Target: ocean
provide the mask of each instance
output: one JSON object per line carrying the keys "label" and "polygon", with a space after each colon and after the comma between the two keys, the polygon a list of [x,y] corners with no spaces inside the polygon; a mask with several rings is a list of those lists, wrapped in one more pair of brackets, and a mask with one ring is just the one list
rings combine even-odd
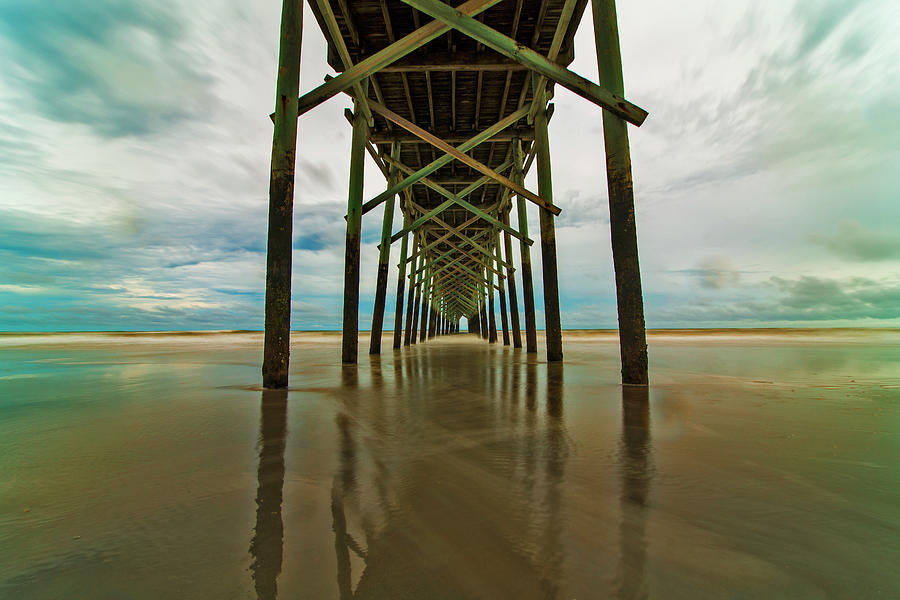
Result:
{"label": "ocean", "polygon": [[650,332],[650,388],[620,386],[616,332],[566,331],[564,364],[549,365],[538,356],[466,335],[444,336],[396,353],[385,335],[382,356],[369,357],[363,335],[358,366],[340,366],[340,333],[294,333],[289,392],[260,389],[261,332],[164,333],[0,334],[0,598],[7,599],[309,599],[750,598],[899,598],[900,587],[900,330],[837,330],[690,330]]}

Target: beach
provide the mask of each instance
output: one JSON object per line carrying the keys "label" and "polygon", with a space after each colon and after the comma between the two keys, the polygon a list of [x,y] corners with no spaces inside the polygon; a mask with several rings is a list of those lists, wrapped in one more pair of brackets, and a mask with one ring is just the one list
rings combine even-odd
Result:
{"label": "beach", "polygon": [[340,333],[299,331],[292,337],[290,390],[266,392],[260,388],[261,332],[0,334],[0,598],[217,598],[448,598],[900,598],[900,331],[896,330],[668,330],[649,332],[650,388],[619,385],[618,342],[614,331],[565,331],[563,365],[545,363],[542,338],[537,356],[464,334],[436,338],[396,352],[386,334],[383,355],[369,357],[367,336],[361,336],[359,366],[340,366]]}

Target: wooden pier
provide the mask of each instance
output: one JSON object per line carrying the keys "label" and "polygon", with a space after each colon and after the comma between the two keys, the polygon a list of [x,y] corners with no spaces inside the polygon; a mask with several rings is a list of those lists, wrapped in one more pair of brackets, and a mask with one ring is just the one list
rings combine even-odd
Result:
{"label": "wooden pier", "polygon": [[[263,381],[266,388],[282,388],[288,385],[290,322],[291,227],[298,118],[331,97],[344,92],[354,100],[346,115],[352,129],[346,235],[342,362],[357,363],[361,218],[375,209],[383,214],[370,354],[380,354],[392,247],[399,246],[399,273],[394,320],[393,351],[459,330],[464,317],[470,331],[490,342],[522,347],[519,300],[524,312],[525,352],[538,353],[531,252],[538,232],[542,270],[547,362],[563,361],[555,219],[565,207],[554,205],[548,125],[553,113],[552,97],[558,84],[602,108],[613,256],[616,280],[623,384],[647,384],[647,357],[627,124],[640,126],[648,114],[625,98],[614,0],[591,0],[600,82],[595,83],[567,69],[574,58],[573,38],[588,6],[588,0],[472,0],[452,5],[440,0],[308,0],[328,47],[328,64],[339,74],[299,97],[300,57],[303,12],[301,0],[283,0],[270,188]],[[383,173],[388,189],[369,200],[362,195],[366,152]],[[533,165],[538,171],[538,191],[525,189],[524,177]],[[528,228],[526,202],[539,206],[539,224]],[[513,263],[513,244],[519,243],[520,270]],[[403,223],[392,222],[398,201]],[[600,163],[599,139],[597,156],[584,158]],[[516,228],[509,216],[515,210]]]}

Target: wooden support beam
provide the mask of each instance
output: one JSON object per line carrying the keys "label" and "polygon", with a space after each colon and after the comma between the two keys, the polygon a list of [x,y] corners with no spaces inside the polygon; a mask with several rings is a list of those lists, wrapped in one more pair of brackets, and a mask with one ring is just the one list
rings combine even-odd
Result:
{"label": "wooden support beam", "polygon": [[[514,274],[515,270],[507,266],[507,274],[506,287],[509,299],[510,317],[512,333],[513,347],[518,348],[522,347],[520,323],[518,307],[516,286]],[[504,245],[505,259],[508,263],[512,263],[512,239],[510,235],[504,232]],[[502,218],[505,224],[509,225],[509,208],[502,211]]]}
{"label": "wooden support beam", "polygon": [[[510,339],[507,310],[506,291],[506,286],[502,275],[498,277],[499,296],[501,317],[503,343],[506,347],[510,345]],[[502,269],[502,261],[500,247],[500,235],[498,231],[494,231],[494,248],[496,259],[496,263],[497,269]]]}
{"label": "wooden support beam", "polygon": [[[414,312],[414,297],[416,285],[415,285],[412,277],[410,277],[410,282],[407,301],[407,307],[405,323],[404,346],[409,346],[411,342],[410,338]],[[415,254],[419,244],[418,237],[413,234],[413,254]],[[417,267],[419,260],[413,264],[413,267]]]}
{"label": "wooden support beam", "polygon": [[487,286],[488,294],[489,327],[489,343],[496,343],[498,339],[496,322],[495,299],[493,279],[492,274],[488,271],[486,275],[488,280]]}
{"label": "wooden support beam", "polygon": [[[559,362],[563,360],[562,338],[560,317],[557,255],[554,216],[546,211],[539,211],[544,299],[545,330],[547,358],[548,363]],[[538,167],[538,184],[541,195],[548,198],[553,197],[548,127],[546,111],[538,111],[534,120]]]}
{"label": "wooden support beam", "polygon": [[[395,142],[401,142],[405,144],[430,144],[416,135],[397,129],[386,132],[371,132],[369,139],[372,143],[381,144]],[[505,131],[490,138],[492,142],[509,142],[515,138],[525,141],[533,141],[533,127],[512,127]],[[454,132],[448,129],[442,129],[436,130],[432,129],[433,133],[438,137],[448,143],[459,144],[468,140],[471,136]]]}
{"label": "wooden support beam", "polygon": [[443,53],[434,52],[398,60],[379,71],[383,73],[416,72],[448,72],[452,71],[507,72],[527,70],[527,67],[515,61],[505,57],[487,53],[467,52]]}
{"label": "wooden support beam", "polygon": [[[342,73],[300,97],[297,112],[299,116],[399,59],[449,31],[450,27],[439,21],[432,21],[380,51],[348,68]],[[454,9],[462,14],[476,15],[496,4],[501,0],[470,0]]]}
{"label": "wooden support beam", "polygon": [[297,129],[295,98],[299,92],[300,55],[302,31],[302,2],[298,0],[283,0],[274,125],[269,192],[264,348],[262,370],[263,386],[267,388],[285,388],[288,384],[290,346],[291,282],[292,258],[292,217]]}
{"label": "wooden support beam", "polygon": [[[635,216],[630,149],[626,124],[614,115],[603,112],[603,122],[610,214],[610,230],[616,281],[620,347],[623,383],[644,385],[648,384],[648,361]],[[617,93],[624,94],[624,87],[615,2],[614,0],[592,0],[592,7],[599,76],[601,83]]]}
{"label": "wooden support beam", "polygon": [[[391,195],[396,194],[454,160],[454,156],[445,154],[419,170],[385,192],[366,202],[363,206],[363,214],[377,206]],[[456,151],[465,153],[512,125],[527,114],[527,107],[523,107],[500,121],[480,132],[465,142],[456,147]]]}
{"label": "wooden support beam", "polygon": [[[345,69],[350,69],[353,65],[352,60],[328,0],[315,0],[327,29]],[[366,93],[358,80],[353,84],[354,96],[358,99],[360,108],[365,116],[367,124],[371,127],[375,124],[371,111],[367,104]],[[359,43],[358,35],[355,35],[355,29],[352,24],[348,9],[344,0],[340,0],[342,11],[346,11],[344,17],[346,23],[353,36],[354,42],[358,47]]]}
{"label": "wooden support beam", "polygon": [[338,0],[339,5],[345,22],[353,42],[357,47],[360,47],[360,39],[358,31],[354,23],[346,0]]}
{"label": "wooden support beam", "polygon": [[[472,217],[460,225],[437,239],[430,242],[423,248],[420,249],[416,252],[423,252],[431,249],[450,238],[454,235],[458,235],[464,238],[466,238],[461,231],[479,219],[478,217]],[[411,261],[416,258],[418,258],[418,254],[415,253],[406,260]]]}
{"label": "wooden support beam", "polygon": [[406,280],[406,274],[408,235],[404,235],[401,244],[399,270],[397,285],[397,291],[395,307],[393,349],[400,349],[402,345],[402,332],[403,308],[404,292]]}
{"label": "wooden support beam", "polygon": [[360,260],[361,225],[365,154],[366,121],[361,109],[361,102],[355,101],[354,119],[351,143],[345,260],[345,270],[342,345],[342,364],[357,364],[358,355],[359,268]]}
{"label": "wooden support beam", "polygon": [[[427,215],[427,219],[421,218],[416,220],[415,224],[415,228],[419,227],[425,222],[434,218],[449,207],[449,203],[458,205],[494,226],[500,228],[529,245],[533,244],[533,240],[523,236],[515,230],[505,225],[487,212],[464,200],[461,195],[454,194],[441,186],[423,177],[420,181],[449,200],[443,203],[431,211]],[[477,185],[473,184],[464,192],[468,194],[478,188],[482,184]],[[396,164],[403,171],[411,173],[413,171],[401,163]],[[400,237],[396,235],[391,239],[391,243]]]}
{"label": "wooden support beam", "polygon": [[456,84],[457,75],[455,70],[451,72],[451,131],[455,131],[456,129]]}
{"label": "wooden support beam", "polygon": [[430,274],[426,271],[425,277],[423,283],[421,295],[421,325],[419,341],[423,343],[426,339],[427,323],[427,314],[430,304],[429,300]]}
{"label": "wooden support beam", "polygon": [[[452,198],[433,209],[427,212],[407,225],[403,229],[392,236],[390,242],[392,243],[406,233],[417,229],[456,203],[456,199],[460,199],[470,194],[488,181],[488,178],[484,177],[479,180],[472,183],[458,194],[449,194]],[[387,159],[388,163],[406,173],[412,173],[412,169],[395,159]]]}
{"label": "wooden support beam", "polygon": [[480,129],[479,125],[479,121],[481,105],[481,100],[484,72],[478,72],[477,77],[476,91],[475,110],[473,129],[476,130]]}
{"label": "wooden support beam", "polygon": [[[556,29],[547,56],[548,60],[552,62],[556,62],[559,52],[568,29],[569,23],[573,15],[579,0],[566,0],[558,20]],[[534,98],[542,96],[545,92],[547,79],[542,74],[537,81],[536,87],[537,93]],[[534,101],[529,114],[529,121],[532,122],[538,110],[542,110],[547,103]],[[540,30],[536,28],[536,33]]]}
{"label": "wooden support beam", "polygon": [[533,50],[521,44],[473,18],[463,14],[439,0],[401,0],[407,4],[449,25],[479,42],[543,75],[621,118],[637,126],[641,125],[647,116],[647,112],[624,98],[588,80],[549,60]]}
{"label": "wooden support beam", "polygon": [[[461,255],[454,262],[465,259],[467,258],[476,262],[480,262],[478,258],[462,249],[457,244],[450,244],[452,249],[440,255],[428,264],[437,266],[439,262],[451,256],[455,253]],[[487,231],[483,231],[469,240],[474,241],[483,236]],[[447,264],[440,266],[440,270],[442,270],[448,266]],[[419,270],[425,269],[425,266],[419,268]],[[503,275],[498,272],[498,275],[502,276]]]}
{"label": "wooden support beam", "polygon": [[[394,209],[394,199],[390,198],[384,204],[383,226],[376,279],[376,285],[370,342],[369,355],[381,354],[381,341],[383,330],[383,322],[387,288],[388,272],[390,260],[390,237],[392,228]],[[388,188],[397,180],[397,167],[392,167],[389,173]],[[399,157],[400,148],[399,144],[393,144],[391,154],[394,159]]]}
{"label": "wooden support beam", "polygon": [[443,152],[464,163],[513,191],[519,196],[523,196],[537,205],[557,215],[561,212],[559,208],[539,196],[532,193],[523,187],[517,184],[475,159],[462,152],[406,119],[395,113],[379,103],[370,100],[370,107],[382,116],[392,121],[401,127],[427,141]]}
{"label": "wooden support beam", "polygon": [[439,313],[436,307],[437,290],[433,289],[431,305],[429,313],[428,339],[434,339],[436,331],[435,330]]}
{"label": "wooden support beam", "polygon": [[[419,274],[416,280],[415,291],[415,300],[413,312],[413,320],[410,333],[410,344],[415,345],[417,341],[417,334],[419,318],[419,307],[421,302],[424,274]],[[423,256],[421,260],[425,260]]]}
{"label": "wooden support beam", "polygon": [[[521,258],[521,273],[523,285],[523,297],[526,337],[526,353],[537,353],[536,326],[536,321],[534,303],[533,282],[530,249],[526,244],[520,244]],[[526,236],[528,230],[526,206],[523,198],[517,198],[518,229]],[[515,158],[516,162],[513,173],[517,180],[524,180],[524,175],[522,170],[524,158],[520,143],[514,143]]]}
{"label": "wooden support beam", "polygon": [[[435,220],[441,224],[468,244],[473,246],[477,250],[486,256],[491,256],[491,253],[476,242],[477,237],[473,238],[466,236],[461,227],[455,227],[448,224],[435,217]],[[417,205],[411,202],[418,210],[423,210]],[[449,245],[451,245],[448,239],[443,241]]]}

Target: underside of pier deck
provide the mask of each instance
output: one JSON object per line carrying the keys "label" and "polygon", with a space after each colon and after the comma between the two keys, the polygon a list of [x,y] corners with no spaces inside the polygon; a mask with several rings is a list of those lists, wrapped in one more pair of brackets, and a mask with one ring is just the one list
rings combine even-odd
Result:
{"label": "underside of pier deck", "polygon": [[[639,126],[648,114],[624,98],[614,0],[592,0],[600,85],[566,69],[574,58],[573,38],[587,7],[587,0],[470,0],[461,4],[432,0],[310,0],[310,6],[328,47],[327,61],[337,74],[298,99],[299,55],[302,7],[299,0],[284,0],[270,203],[269,266],[264,384],[268,387],[286,386],[289,302],[268,300],[273,289],[283,301],[285,280],[289,299],[290,246],[279,241],[289,224],[293,186],[284,184],[288,165],[293,178],[296,118],[337,94],[349,94],[355,107],[346,116],[352,127],[345,264],[343,363],[357,363],[361,219],[372,210],[381,217],[382,228],[370,353],[380,353],[392,247],[399,248],[399,278],[394,317],[394,349],[458,330],[462,317],[490,342],[522,347],[519,301],[523,308],[526,352],[537,352],[531,250],[537,240],[541,255],[547,361],[563,361],[554,217],[564,208],[553,203],[548,123],[553,115],[552,96],[562,86],[602,108],[623,361],[623,382],[647,383],[647,364],[626,123]],[[386,178],[388,189],[372,198],[363,197],[362,183],[366,152]],[[523,177],[533,165],[537,168],[538,190],[526,190]],[[526,207],[528,201],[538,207],[540,219],[529,228]],[[394,223],[395,201],[403,220]],[[512,256],[518,243],[518,261]]]}

